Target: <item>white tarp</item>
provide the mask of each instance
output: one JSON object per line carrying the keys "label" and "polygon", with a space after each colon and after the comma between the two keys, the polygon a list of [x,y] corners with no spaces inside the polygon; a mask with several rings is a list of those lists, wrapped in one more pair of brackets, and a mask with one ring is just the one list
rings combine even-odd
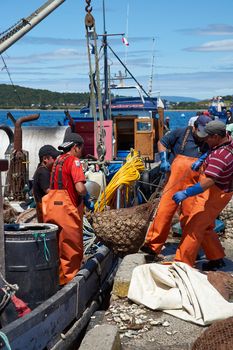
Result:
{"label": "white tarp", "polygon": [[[52,145],[57,148],[63,141],[64,136],[67,126],[49,127],[43,127],[37,126],[33,127],[30,126],[26,127],[22,127],[22,149],[29,152],[29,179],[32,179],[34,173],[37,167],[39,160],[38,153],[40,148],[44,145],[48,144]],[[4,130],[0,130],[0,158],[3,159],[5,158],[5,152],[9,144],[9,140],[7,135]]]}
{"label": "white tarp", "polygon": [[176,262],[169,266],[154,263],[139,266],[134,269],[128,293],[128,298],[138,304],[142,304],[154,310],[162,310],[167,313],[182,319],[201,325],[207,325],[217,320],[225,319],[229,317],[233,316],[233,304],[226,301],[214,287],[209,282],[206,275],[182,262]]}

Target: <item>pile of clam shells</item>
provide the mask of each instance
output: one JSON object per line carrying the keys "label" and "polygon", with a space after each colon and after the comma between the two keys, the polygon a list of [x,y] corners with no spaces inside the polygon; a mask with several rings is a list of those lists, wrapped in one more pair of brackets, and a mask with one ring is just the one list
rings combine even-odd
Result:
{"label": "pile of clam shells", "polygon": [[147,309],[142,305],[131,304],[125,300],[126,301],[121,300],[120,302],[113,302],[109,308],[105,313],[105,317],[107,322],[111,324],[115,324],[118,328],[120,333],[120,338],[124,337],[137,339],[142,337],[144,332],[145,333],[150,330],[154,327],[158,326],[162,327],[166,330],[166,334],[173,335],[177,333],[177,331],[173,331],[169,329],[170,323],[166,319],[159,317],[155,318],[151,318],[148,314]]}
{"label": "pile of clam shells", "polygon": [[231,200],[221,213],[220,215],[220,219],[224,222],[225,226],[225,238],[229,239],[233,239],[233,197]]}

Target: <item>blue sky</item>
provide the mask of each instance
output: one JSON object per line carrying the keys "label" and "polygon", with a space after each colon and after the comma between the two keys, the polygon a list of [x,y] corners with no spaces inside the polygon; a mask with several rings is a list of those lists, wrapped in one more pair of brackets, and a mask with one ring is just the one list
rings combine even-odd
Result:
{"label": "blue sky", "polygon": [[[152,68],[152,58],[154,54],[153,89],[155,96],[160,91],[161,96],[189,96],[201,99],[210,98],[216,95],[222,95],[233,94],[233,0],[197,0],[193,2],[189,0],[105,0],[106,14],[106,26],[108,33],[128,33],[129,46],[125,47],[121,41],[121,37],[109,38],[109,44],[122,60],[127,62],[127,66],[147,91]],[[87,58],[84,21],[86,1],[82,0],[66,0],[63,4],[16,43],[2,54],[7,66],[14,84],[27,87],[47,89],[54,91],[67,92],[81,92],[88,91],[88,62]],[[22,18],[28,16],[35,10],[46,2],[45,0],[8,0],[1,3],[1,13],[0,34]],[[102,8],[102,0],[92,0],[92,13],[95,17],[97,31],[100,35],[103,31]],[[121,68],[114,58],[109,54],[112,75],[118,72]],[[0,76],[0,83],[11,83],[5,69],[1,69]],[[3,63],[0,59],[0,67],[3,68]],[[153,51],[153,38],[155,38],[155,43]]]}

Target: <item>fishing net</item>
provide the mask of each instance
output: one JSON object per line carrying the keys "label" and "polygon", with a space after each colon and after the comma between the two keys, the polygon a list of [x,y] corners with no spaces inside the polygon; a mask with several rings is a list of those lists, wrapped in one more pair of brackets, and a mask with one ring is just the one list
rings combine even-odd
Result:
{"label": "fishing net", "polygon": [[3,205],[3,213],[4,223],[11,223],[15,222],[15,221],[17,217],[17,212],[10,204],[7,200],[4,200]]}
{"label": "fishing net", "polygon": [[233,317],[227,318],[229,319],[214,322],[210,327],[201,334],[201,336],[197,339],[193,345],[192,350],[232,350],[233,348]]}
{"label": "fishing net", "polygon": [[232,302],[233,300],[233,276],[229,273],[221,271],[210,271],[207,276],[208,280],[218,291],[226,300]]}
{"label": "fishing net", "polygon": [[117,254],[123,255],[138,252],[139,248],[143,245],[149,224],[155,209],[157,206],[157,200],[150,201],[145,204],[132,207],[93,213],[90,221],[95,231],[96,237]]}

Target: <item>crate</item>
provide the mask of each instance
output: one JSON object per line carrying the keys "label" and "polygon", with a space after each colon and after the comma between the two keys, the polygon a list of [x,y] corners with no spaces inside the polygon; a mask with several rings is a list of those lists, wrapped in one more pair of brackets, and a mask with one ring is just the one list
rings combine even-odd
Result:
{"label": "crate", "polygon": [[[216,233],[220,233],[220,232],[224,231],[225,227],[224,222],[218,219],[216,219],[215,222],[215,226],[214,230]],[[177,223],[172,226],[172,230],[173,234],[177,236],[181,236],[182,234],[182,232],[181,227],[179,222]]]}

